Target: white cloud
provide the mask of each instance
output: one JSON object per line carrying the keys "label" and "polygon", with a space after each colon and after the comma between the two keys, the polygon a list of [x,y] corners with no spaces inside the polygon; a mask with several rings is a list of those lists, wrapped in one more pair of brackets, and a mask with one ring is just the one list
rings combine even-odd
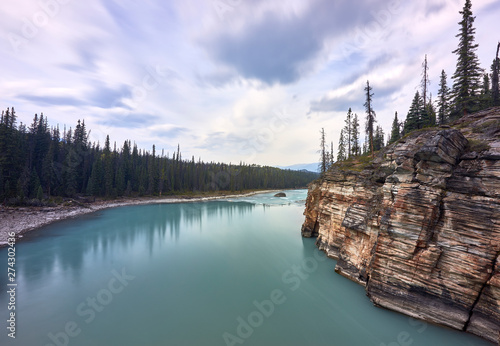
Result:
{"label": "white cloud", "polygon": [[[436,95],[441,70],[445,69],[449,77],[453,74],[456,58],[451,52],[457,45],[456,36],[463,0],[430,0],[419,2],[368,0],[362,2],[317,0],[311,1],[221,1],[229,6],[222,15],[213,5],[214,1],[188,0],[182,2],[89,0],[85,2],[54,0],[21,0],[1,6],[2,26],[0,30],[0,91],[4,103],[0,107],[15,106],[21,122],[30,123],[34,113],[44,112],[51,124],[74,126],[78,118],[85,118],[94,139],[103,142],[106,133],[120,145],[127,138],[137,141],[140,148],[150,149],[153,143],[171,152],[180,143],[184,157],[199,156],[206,160],[288,165],[316,161],[319,129],[325,126],[329,139],[336,143],[348,106],[363,119],[363,88],[368,78],[374,87],[376,112],[379,122],[388,133],[395,110],[403,119],[420,80],[421,65],[424,55],[428,54],[432,93]],[[478,52],[482,66],[489,69],[498,37],[491,37],[491,29],[497,25],[500,8],[495,0],[475,0],[472,7],[476,17]],[[289,121],[276,122],[276,112],[282,112]],[[41,3],[50,3],[53,7],[42,8]]]}

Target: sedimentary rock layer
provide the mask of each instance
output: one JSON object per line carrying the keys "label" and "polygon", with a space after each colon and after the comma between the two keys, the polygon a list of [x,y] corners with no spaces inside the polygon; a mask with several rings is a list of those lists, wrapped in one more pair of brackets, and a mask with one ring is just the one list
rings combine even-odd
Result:
{"label": "sedimentary rock layer", "polygon": [[500,329],[500,108],[463,117],[453,128],[429,129],[411,134],[380,152],[372,162],[364,166],[356,165],[332,169],[310,186],[302,231],[304,237],[317,237],[317,246],[337,261],[335,271],[365,286],[368,295],[375,304],[435,323],[470,332],[497,343]]}

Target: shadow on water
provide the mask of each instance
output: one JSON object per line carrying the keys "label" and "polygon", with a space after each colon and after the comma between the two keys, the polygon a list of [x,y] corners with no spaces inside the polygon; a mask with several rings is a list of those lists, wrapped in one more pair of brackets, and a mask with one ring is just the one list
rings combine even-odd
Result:
{"label": "shadow on water", "polygon": [[[29,233],[17,245],[17,271],[27,283],[34,284],[56,270],[67,272],[71,275],[72,279],[78,282],[80,272],[86,261],[86,256],[100,256],[105,260],[111,261],[113,257],[113,251],[129,251],[139,239],[147,243],[148,255],[152,256],[156,245],[167,242],[178,242],[181,236],[182,230],[188,228],[202,230],[203,223],[215,218],[228,217],[250,213],[255,208],[254,204],[243,202],[212,201],[201,203],[189,203],[130,206],[111,209],[52,224],[34,232],[32,237]],[[7,263],[7,248],[2,248],[0,252],[0,257]]]}

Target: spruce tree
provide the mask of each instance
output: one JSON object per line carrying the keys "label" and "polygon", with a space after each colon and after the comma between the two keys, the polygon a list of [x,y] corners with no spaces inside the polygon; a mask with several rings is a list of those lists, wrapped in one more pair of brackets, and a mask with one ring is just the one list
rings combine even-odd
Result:
{"label": "spruce tree", "polygon": [[341,129],[339,140],[337,157],[337,161],[344,161],[346,158],[346,154],[345,137],[344,129]]}
{"label": "spruce tree", "polygon": [[368,135],[365,134],[365,141],[364,139],[362,154],[365,155],[369,154],[370,150],[369,140]]}
{"label": "spruce tree", "polygon": [[447,76],[444,70],[442,70],[440,80],[438,94],[438,118],[437,122],[441,125],[448,122],[449,108],[449,93],[450,91],[447,85]]}
{"label": "spruce tree", "polygon": [[422,73],[422,77],[421,84],[423,101],[424,109],[427,104],[428,84],[429,86],[430,82],[428,76],[428,66],[427,55],[426,53],[424,61],[422,64],[422,69],[423,69]]}
{"label": "spruce tree", "polygon": [[424,105],[423,100],[422,98],[421,100],[421,104],[419,121],[419,125],[418,128],[420,129],[429,126],[431,122],[431,117],[428,111],[428,110],[427,106]]}
{"label": "spruce tree", "polygon": [[475,29],[473,25],[475,18],[472,13],[471,6],[472,8],[471,0],[466,0],[463,9],[460,13],[463,19],[459,22],[460,28],[459,33],[455,36],[459,38],[459,44],[457,49],[452,52],[457,55],[456,71],[452,77],[454,81],[452,91],[454,102],[454,117],[460,117],[467,113],[477,110],[478,104],[478,97],[480,86],[480,78],[482,74],[482,70],[479,65],[479,61],[476,52],[478,46],[475,42]]}
{"label": "spruce tree", "polygon": [[348,111],[346,117],[344,130],[345,140],[346,158],[349,158],[351,155],[351,148],[352,128],[352,112],[350,107]]}
{"label": "spruce tree", "polygon": [[416,92],[411,105],[408,113],[406,119],[404,126],[404,133],[406,134],[416,129],[421,128],[421,119],[422,101],[420,95],[418,91]]}
{"label": "spruce tree", "polygon": [[427,115],[428,123],[423,126],[435,126],[437,121],[437,118],[435,106],[432,99],[432,93],[429,98],[429,102],[427,104],[425,108]]}
{"label": "spruce tree", "polygon": [[334,153],[333,141],[331,141],[330,154],[330,164],[329,162],[330,167],[333,165],[335,160]]}
{"label": "spruce tree", "polygon": [[355,113],[352,121],[351,132],[352,130],[351,143],[351,152],[352,156],[357,156],[361,154],[361,151],[359,141],[360,132],[359,127],[359,122],[357,114]]}
{"label": "spruce tree", "polygon": [[384,146],[384,134],[383,130],[381,126],[377,126],[375,133],[374,140],[374,150],[377,151],[383,148]]}
{"label": "spruce tree", "polygon": [[325,139],[325,133],[324,128],[322,128],[320,134],[321,132],[320,143],[320,162],[319,167],[320,171],[322,174],[326,172],[327,168],[327,155]]}
{"label": "spruce tree", "polygon": [[400,139],[400,126],[397,112],[395,112],[395,116],[392,125],[391,132],[391,136],[389,142],[389,144],[393,143]]}
{"label": "spruce tree", "polygon": [[364,104],[366,112],[366,132],[368,136],[369,140],[369,147],[371,152],[372,158],[374,155],[374,125],[376,121],[376,115],[373,109],[372,104],[372,98],[374,94],[371,92],[373,88],[369,86],[369,81],[367,81],[367,85],[364,89],[366,93],[366,100]]}
{"label": "spruce tree", "polygon": [[105,146],[103,151],[103,155],[104,163],[103,161],[104,171],[104,179],[105,193],[106,197],[110,197],[113,193],[114,175],[112,155],[111,152],[109,135],[106,136]]}
{"label": "spruce tree", "polygon": [[41,186],[39,185],[37,190],[36,197],[39,201],[42,201],[43,199],[43,190]]}
{"label": "spruce tree", "polygon": [[492,64],[491,68],[492,72],[491,77],[492,86],[491,90],[492,96],[492,102],[493,106],[499,106],[500,104],[500,90],[499,92],[500,86],[499,78],[500,68],[500,60],[499,55],[500,45],[500,41],[497,46],[496,56]]}
{"label": "spruce tree", "polygon": [[481,105],[481,109],[489,108],[492,104],[492,95],[490,85],[490,81],[488,73],[484,73],[483,78],[483,83],[480,98]]}
{"label": "spruce tree", "polygon": [[4,186],[4,181],[2,171],[0,168],[0,202],[4,200],[5,199]]}
{"label": "spruce tree", "polygon": [[16,124],[17,120],[14,108],[11,109],[7,108],[5,112],[2,112],[2,122],[0,126],[0,167],[3,171],[3,176],[6,183],[10,181],[8,189],[4,189],[8,195],[11,189],[14,191],[17,185],[17,178],[19,175],[19,170],[23,168],[18,167],[18,160],[22,158],[15,154],[20,149],[16,147]]}

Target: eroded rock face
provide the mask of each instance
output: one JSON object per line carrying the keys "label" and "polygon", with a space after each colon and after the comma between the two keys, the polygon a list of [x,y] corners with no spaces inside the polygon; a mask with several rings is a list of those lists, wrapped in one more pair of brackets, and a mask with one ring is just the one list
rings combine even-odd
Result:
{"label": "eroded rock face", "polygon": [[337,261],[335,271],[363,285],[374,304],[429,321],[473,333],[497,343],[500,328],[500,108],[487,111],[464,117],[457,128],[425,131],[413,134],[380,153],[371,166],[359,172],[334,170],[329,172],[319,181],[310,186],[305,213],[306,218],[301,231],[304,237],[317,237],[317,246]]}

